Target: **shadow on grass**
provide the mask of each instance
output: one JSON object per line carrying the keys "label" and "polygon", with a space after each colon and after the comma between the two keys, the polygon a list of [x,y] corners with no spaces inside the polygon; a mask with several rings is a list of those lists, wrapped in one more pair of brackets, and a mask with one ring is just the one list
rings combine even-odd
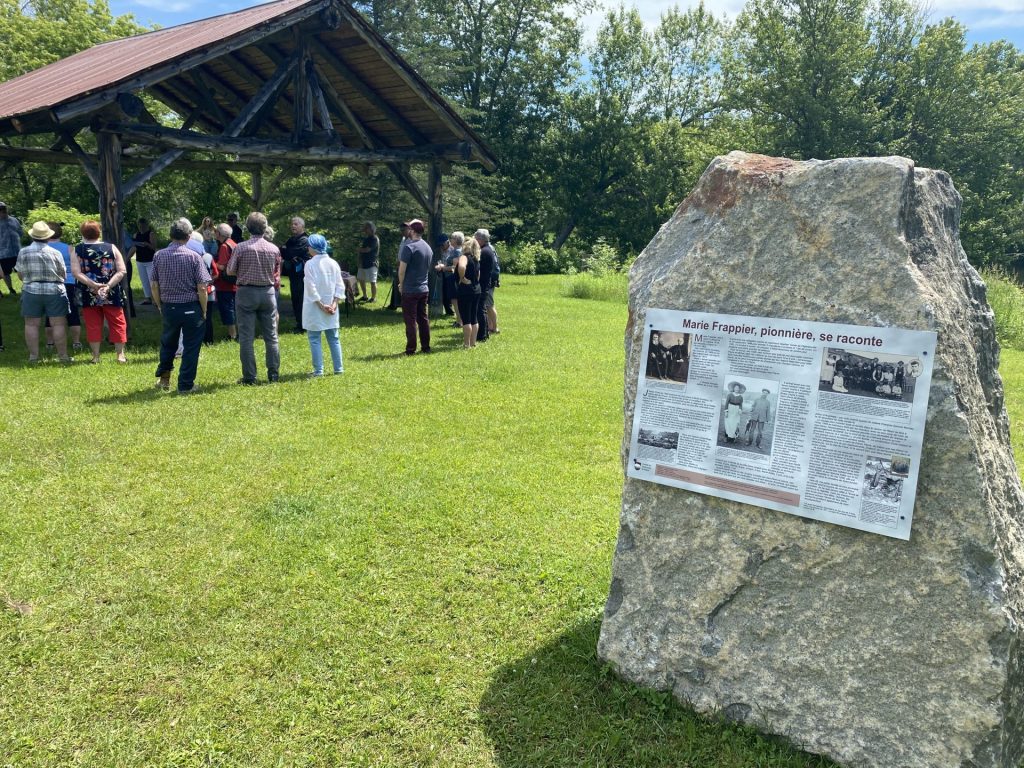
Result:
{"label": "shadow on grass", "polygon": [[834,768],[834,764],[824,758],[800,752],[779,739],[763,736],[749,728],[719,718],[700,715],[675,701],[671,694],[643,689],[620,680],[596,656],[600,620],[584,621],[552,642],[497,670],[480,703],[482,726],[493,744],[497,764],[506,768],[535,768],[553,766],[619,766],[680,768],[774,766],[789,768]]}
{"label": "shadow on grass", "polygon": [[[129,392],[112,394],[107,396],[94,398],[86,402],[92,405],[99,405],[122,404],[148,402],[159,398],[178,395],[175,386],[176,377],[172,373],[171,384],[171,389],[167,391],[158,390],[151,384]],[[236,382],[224,382],[204,383],[201,379],[197,381],[197,391],[186,393],[189,397],[195,397],[199,398],[225,390],[242,389],[243,385]],[[308,373],[296,372],[280,375],[279,381],[272,383],[265,380],[260,380],[250,387],[257,388],[280,385],[296,381],[313,382]],[[155,376],[145,380],[155,383]],[[201,378],[202,369],[200,368],[199,374]]]}

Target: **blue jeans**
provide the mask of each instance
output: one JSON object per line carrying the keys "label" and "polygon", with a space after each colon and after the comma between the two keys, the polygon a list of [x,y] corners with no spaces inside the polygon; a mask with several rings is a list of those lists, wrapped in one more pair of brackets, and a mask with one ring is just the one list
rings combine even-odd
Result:
{"label": "blue jeans", "polygon": [[199,301],[177,304],[162,303],[161,310],[163,325],[160,343],[160,359],[156,373],[157,378],[174,370],[174,358],[178,348],[179,335],[183,341],[183,351],[178,376],[177,387],[179,391],[190,391],[194,385],[198,364],[198,360],[205,330],[205,323]]}
{"label": "blue jeans", "polygon": [[[332,359],[334,373],[339,374],[343,372],[343,362],[338,327],[322,331],[326,335]],[[315,375],[323,375],[323,352],[320,331],[307,331],[313,366]]]}

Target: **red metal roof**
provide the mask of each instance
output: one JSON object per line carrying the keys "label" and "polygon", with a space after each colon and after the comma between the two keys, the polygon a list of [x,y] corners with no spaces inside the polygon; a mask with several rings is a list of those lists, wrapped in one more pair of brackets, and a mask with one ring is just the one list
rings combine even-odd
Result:
{"label": "red metal roof", "polygon": [[0,84],[0,120],[52,108],[132,78],[156,66],[173,61],[215,43],[240,34],[306,6],[322,4],[322,0],[278,0],[244,10],[101,44]]}

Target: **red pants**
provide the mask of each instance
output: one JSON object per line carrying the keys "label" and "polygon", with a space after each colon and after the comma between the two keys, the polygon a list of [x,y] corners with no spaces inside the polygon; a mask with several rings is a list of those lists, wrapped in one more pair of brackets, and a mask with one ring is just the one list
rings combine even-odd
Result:
{"label": "red pants", "polygon": [[111,343],[125,343],[127,339],[127,329],[123,308],[110,305],[101,306],[83,307],[81,313],[85,323],[87,341],[93,343],[102,341],[102,334],[103,320],[106,319],[109,329],[109,339]]}
{"label": "red pants", "polygon": [[430,351],[430,329],[427,311],[428,293],[419,294],[402,294],[401,303],[406,329],[406,354],[413,354],[416,350],[417,327],[418,328],[421,347],[423,351]]}

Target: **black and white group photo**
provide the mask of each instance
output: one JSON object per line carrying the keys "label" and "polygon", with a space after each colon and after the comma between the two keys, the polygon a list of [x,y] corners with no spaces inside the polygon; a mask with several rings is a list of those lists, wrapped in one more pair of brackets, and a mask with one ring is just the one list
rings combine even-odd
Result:
{"label": "black and white group photo", "polygon": [[724,381],[717,444],[721,446],[763,455],[771,455],[779,387],[779,382],[743,377],[735,377]]}
{"label": "black and white group photo", "polygon": [[691,334],[678,332],[655,330],[650,331],[645,373],[646,377],[649,381],[663,381],[684,384],[688,381],[689,363],[691,348]]}
{"label": "black and white group photo", "polygon": [[838,348],[828,348],[823,352],[820,374],[819,391],[830,392],[885,399],[909,403],[913,402],[916,381],[922,373],[922,361],[915,356],[882,354],[859,350],[849,350]]}
{"label": "black and white group photo", "polygon": [[668,451],[674,454],[678,447],[679,437],[679,432],[675,431],[640,428],[638,436],[638,443],[648,447],[660,450]]}

